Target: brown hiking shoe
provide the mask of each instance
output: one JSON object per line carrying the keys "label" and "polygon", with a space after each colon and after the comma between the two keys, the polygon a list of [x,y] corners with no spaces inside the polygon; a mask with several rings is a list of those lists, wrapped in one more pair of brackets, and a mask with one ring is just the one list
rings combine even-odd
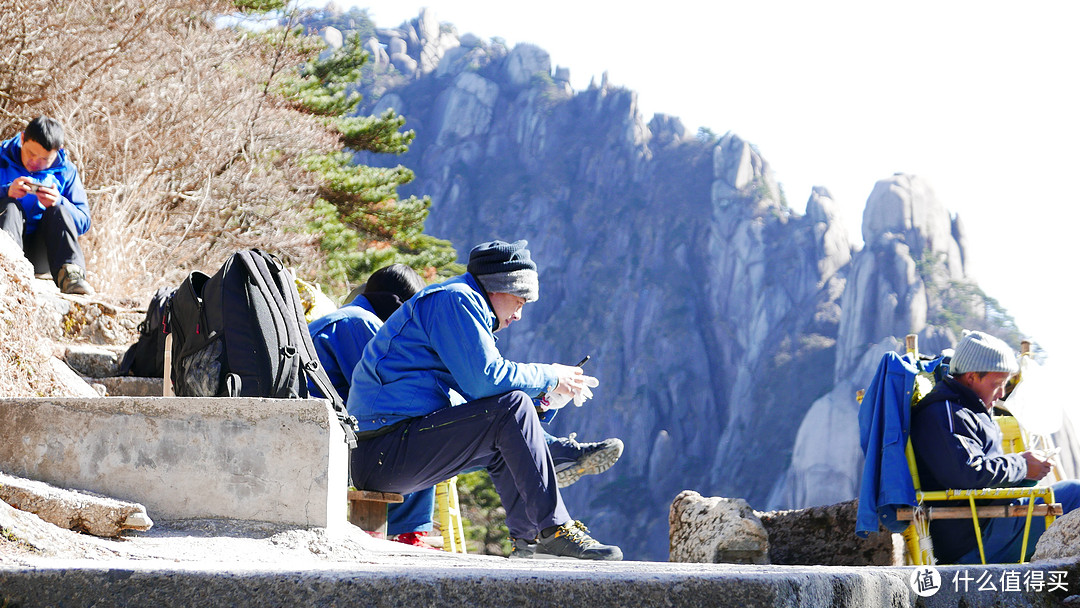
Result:
{"label": "brown hiking shoe", "polygon": [[64,264],[58,273],[57,280],[57,284],[63,294],[71,294],[88,295],[94,293],[94,289],[86,280],[84,270],[75,264]]}

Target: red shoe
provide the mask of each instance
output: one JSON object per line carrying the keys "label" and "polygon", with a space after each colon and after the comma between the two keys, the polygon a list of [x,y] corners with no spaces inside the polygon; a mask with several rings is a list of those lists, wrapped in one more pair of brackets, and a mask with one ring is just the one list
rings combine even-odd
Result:
{"label": "red shoe", "polygon": [[429,533],[423,531],[418,531],[391,536],[390,540],[404,544],[417,547],[438,550],[437,548],[426,543],[423,538]]}

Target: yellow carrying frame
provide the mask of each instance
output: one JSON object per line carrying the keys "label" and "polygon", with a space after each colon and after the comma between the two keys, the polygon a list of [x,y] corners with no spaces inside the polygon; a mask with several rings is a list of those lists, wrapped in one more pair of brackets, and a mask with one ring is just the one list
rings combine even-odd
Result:
{"label": "yellow carrying frame", "polygon": [[465,542],[465,538],[458,499],[457,484],[457,475],[435,485],[436,499],[439,520],[443,538],[443,550],[448,552],[461,553],[467,553]]}
{"label": "yellow carrying frame", "polygon": [[[929,521],[933,519],[949,519],[972,518],[981,564],[987,564],[979,521],[979,517],[1025,517],[1025,525],[1018,563],[1025,563],[1032,519],[1034,515],[1044,516],[1047,528],[1061,512],[1061,505],[1055,503],[1053,489],[1049,487],[998,488],[988,489],[952,489],[936,491],[922,491],[912,445],[909,436],[905,450],[908,464],[913,481],[917,505],[914,509],[898,509],[898,518],[913,522],[903,533],[909,558],[913,565],[932,565],[936,563],[929,535]],[[1025,449],[1023,435],[1014,417],[996,417],[998,424],[1016,428],[1006,428],[1006,452],[1021,452]],[[932,379],[921,373],[917,378],[911,405],[913,406],[928,392],[927,387],[932,386]],[[1010,505],[976,506],[976,500],[995,499],[1017,499],[1027,497],[1028,505]],[[917,336],[908,334],[905,348],[917,364],[918,360]],[[969,507],[931,507],[928,503],[966,499]],[[1044,504],[1035,505],[1035,498],[1043,498]],[[1027,355],[1027,349],[1022,346],[1022,356]]]}

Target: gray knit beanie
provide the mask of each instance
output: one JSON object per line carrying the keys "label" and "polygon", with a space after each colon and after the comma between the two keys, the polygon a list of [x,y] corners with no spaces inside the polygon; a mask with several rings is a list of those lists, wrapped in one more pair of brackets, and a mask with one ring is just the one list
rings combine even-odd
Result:
{"label": "gray knit beanie", "polygon": [[519,240],[512,243],[501,241],[493,241],[477,245],[470,253],[467,271],[474,276],[488,293],[506,293],[521,297],[530,302],[537,300],[539,287],[538,274],[525,240]]}
{"label": "gray knit beanie", "polygon": [[1003,372],[1014,374],[1018,372],[1019,368],[1013,351],[1005,342],[995,337],[980,331],[965,332],[964,336],[956,348],[950,363],[950,374],[955,375],[971,372]]}

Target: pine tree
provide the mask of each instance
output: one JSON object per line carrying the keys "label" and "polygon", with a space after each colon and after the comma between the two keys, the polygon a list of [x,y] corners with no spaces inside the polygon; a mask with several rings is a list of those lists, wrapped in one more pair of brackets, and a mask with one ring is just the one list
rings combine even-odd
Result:
{"label": "pine tree", "polygon": [[[400,155],[406,152],[415,135],[412,130],[404,131],[405,118],[389,110],[379,116],[355,116],[361,97],[355,90],[369,54],[363,50],[361,33],[348,35],[339,49],[330,49],[311,29],[310,24],[319,22],[317,11],[304,14],[294,8],[283,17],[280,29],[265,36],[279,36],[280,44],[317,45],[325,49],[298,69],[284,72],[275,82],[275,91],[295,109],[319,117],[337,135],[341,148],[307,155],[299,161],[302,166],[319,176],[318,197],[315,203],[315,217],[310,227],[320,235],[320,245],[327,257],[326,280],[333,285],[355,282],[383,265],[399,262],[411,266],[429,280],[462,272],[455,262],[457,255],[449,241],[438,239],[424,233],[423,228],[431,203],[429,196],[400,198],[396,189],[414,178],[413,172],[404,166],[374,167],[357,164],[354,158],[356,152]],[[374,30],[364,11],[359,11],[361,31]],[[299,19],[308,25],[307,31],[297,24]]]}

